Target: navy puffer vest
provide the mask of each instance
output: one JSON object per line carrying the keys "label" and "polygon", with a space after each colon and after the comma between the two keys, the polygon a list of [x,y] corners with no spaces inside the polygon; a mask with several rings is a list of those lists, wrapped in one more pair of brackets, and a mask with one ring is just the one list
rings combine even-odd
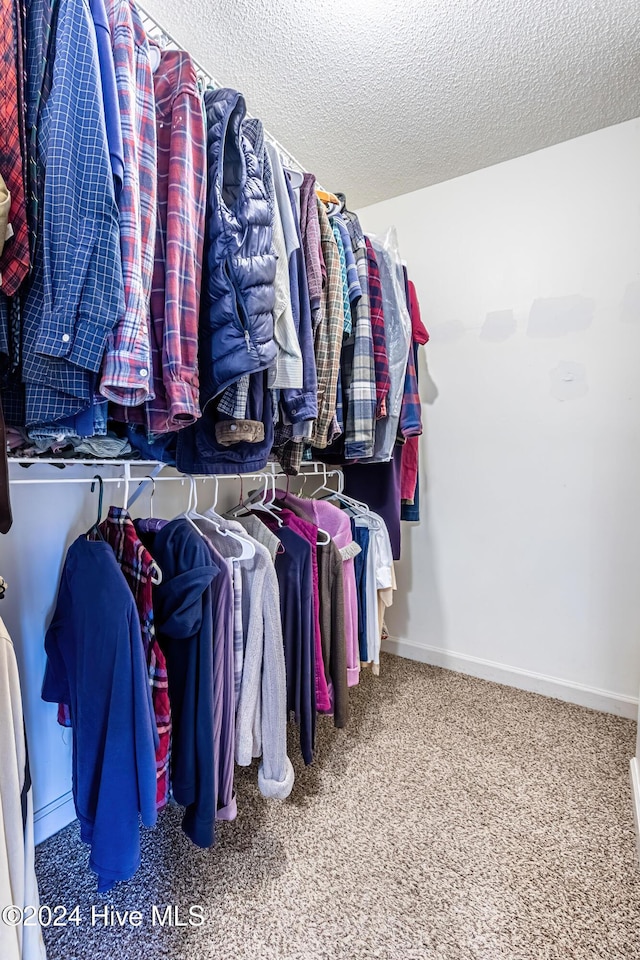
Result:
{"label": "navy puffer vest", "polygon": [[214,397],[245,374],[252,374],[266,369],[274,362],[276,351],[273,335],[274,285],[277,261],[272,251],[272,231],[269,205],[262,177],[261,163],[242,128],[246,110],[244,98],[236,90],[206,90],[204,97],[207,118],[208,162],[207,232],[202,307],[200,322],[200,388],[202,409]]}

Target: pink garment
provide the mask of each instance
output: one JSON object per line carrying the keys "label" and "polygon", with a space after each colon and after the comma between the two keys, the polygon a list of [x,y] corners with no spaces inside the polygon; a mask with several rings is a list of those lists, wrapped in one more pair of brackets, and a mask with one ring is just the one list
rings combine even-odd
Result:
{"label": "pink garment", "polygon": [[[408,437],[403,447],[401,455],[401,499],[413,503],[418,480],[419,462],[419,436]],[[415,285],[410,279],[408,283],[409,298],[408,302],[412,325],[412,339],[414,344],[425,345],[429,340],[429,334],[421,318],[420,308]]]}
{"label": "pink garment", "polygon": [[345,612],[345,636],[347,667],[347,686],[353,686],[359,683],[360,664],[358,640],[358,607],[354,560],[360,549],[353,539],[350,520],[347,514],[337,507],[327,501],[300,498],[288,493],[277,491],[278,498],[304,510],[313,517],[318,527],[328,533],[339,549],[343,560],[343,569]]}
{"label": "pink garment", "polygon": [[401,454],[401,500],[413,503],[415,498],[415,492],[417,483],[419,466],[419,437],[409,437],[403,446]]}

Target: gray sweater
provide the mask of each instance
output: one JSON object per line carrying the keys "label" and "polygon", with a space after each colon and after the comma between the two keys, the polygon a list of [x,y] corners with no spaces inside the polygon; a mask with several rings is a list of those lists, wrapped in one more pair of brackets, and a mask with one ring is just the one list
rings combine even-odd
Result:
{"label": "gray sweater", "polygon": [[[269,549],[251,538],[256,552],[253,558],[239,561],[242,577],[242,597],[243,629],[245,644],[241,684],[236,717],[236,762],[242,766],[250,765],[254,757],[263,757],[258,774],[259,788],[264,797],[284,799],[290,794],[294,781],[294,771],[287,754],[286,680],[278,581]],[[215,516],[223,528],[247,537],[247,533],[238,522]]]}

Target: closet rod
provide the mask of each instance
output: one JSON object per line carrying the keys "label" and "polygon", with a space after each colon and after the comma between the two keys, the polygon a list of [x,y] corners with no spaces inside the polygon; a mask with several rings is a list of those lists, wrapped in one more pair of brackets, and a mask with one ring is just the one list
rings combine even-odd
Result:
{"label": "closet rod", "polygon": [[[319,473],[300,473],[296,476],[291,476],[281,472],[264,472],[251,474],[194,475],[193,479],[197,481],[218,480],[259,480],[266,476],[270,478],[295,480],[306,477],[320,475]],[[18,478],[9,480],[10,485],[45,484],[90,484],[96,482],[94,477],[88,478],[63,478],[52,477],[48,478]],[[150,482],[160,483],[158,482],[178,481],[183,484],[192,477],[186,474],[182,475],[149,478],[145,476],[140,477],[126,476],[102,478],[104,483],[121,483],[139,484]],[[340,475],[339,470],[333,469],[326,472],[327,477]]]}
{"label": "closet rod", "polygon": [[[179,50],[186,50],[157,20],[138,4],[138,10],[141,16],[147,34],[164,48],[170,45]],[[288,165],[302,173],[306,173],[306,168],[297,160],[293,154],[265,129],[264,133],[265,139],[272,143],[283,158],[289,161]],[[225,86],[218,81],[199,63],[191,56],[197,74],[205,84],[219,89]],[[316,186],[320,189],[324,189],[318,181]],[[247,117],[252,116],[247,113]]]}

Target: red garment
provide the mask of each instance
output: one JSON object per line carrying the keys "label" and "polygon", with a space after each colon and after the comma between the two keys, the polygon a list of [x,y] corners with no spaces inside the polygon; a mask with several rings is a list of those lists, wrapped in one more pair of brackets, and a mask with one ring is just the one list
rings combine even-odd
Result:
{"label": "red garment", "polygon": [[152,391],[149,304],[154,266],[157,195],[157,147],[154,85],[148,44],[143,24],[132,0],[107,0],[106,6],[112,40],[124,151],[124,180],[118,203],[123,274],[126,306],[125,312],[113,329],[104,360],[100,391],[105,398],[130,406],[141,404],[148,399]]}
{"label": "red garment", "polygon": [[151,317],[151,338],[154,400],[149,400],[143,407],[115,408],[114,417],[145,425],[149,433],[159,434],[184,428],[199,419],[198,328],[206,207],[207,154],[205,121],[195,68],[188,52],[164,49],[154,75],[157,133],[157,219],[153,279],[150,303]]}
{"label": "red garment", "polygon": [[19,38],[17,19],[18,11],[14,0],[0,0],[0,22],[2,26],[0,33],[0,170],[11,197],[9,220],[14,235],[6,241],[0,260],[0,291],[9,296],[14,296],[29,271],[30,261],[24,178],[24,167],[20,139],[18,73],[17,61]]}
{"label": "red garment", "polygon": [[[407,439],[402,449],[401,462],[401,476],[400,480],[401,492],[401,500],[414,501],[416,488],[418,482],[419,462],[419,436],[412,436]],[[429,334],[421,318],[420,309],[415,286],[410,279],[408,283],[409,295],[409,308],[412,324],[412,347],[417,357],[417,346],[426,344],[429,340]],[[417,361],[415,365],[417,379]]]}
{"label": "red garment", "polygon": [[382,289],[376,254],[369,239],[365,237],[367,253],[369,297],[370,316],[372,331],[376,388],[376,419],[381,419],[387,415],[387,400],[390,388],[390,379],[383,308]]}
{"label": "red garment", "polygon": [[171,736],[171,719],[166,660],[155,636],[152,595],[153,589],[152,577],[156,568],[153,559],[140,540],[131,518],[126,510],[111,505],[106,519],[99,527],[106,541],[112,546],[118,563],[133,594],[140,619],[141,631],[149,672],[154,712],[160,741],[156,753],[156,766],[157,786],[156,801],[158,810],[168,803],[170,783],[169,767]]}

